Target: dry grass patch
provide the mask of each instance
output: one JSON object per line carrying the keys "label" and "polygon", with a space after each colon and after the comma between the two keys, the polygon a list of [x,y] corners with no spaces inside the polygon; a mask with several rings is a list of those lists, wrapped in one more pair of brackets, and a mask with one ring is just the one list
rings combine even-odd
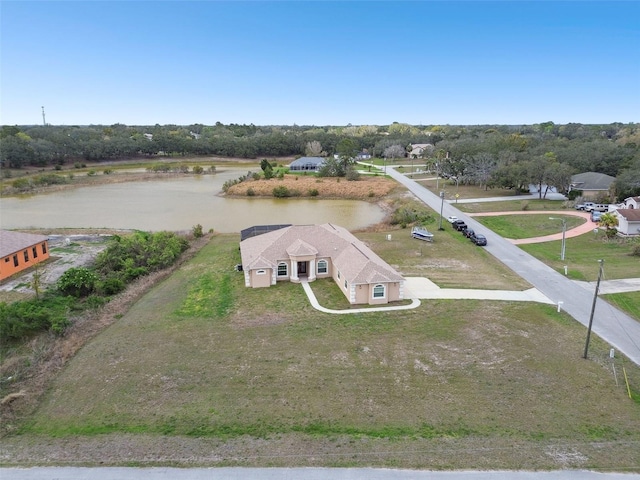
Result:
{"label": "dry grass patch", "polygon": [[364,176],[358,181],[348,181],[344,178],[321,177],[300,175],[285,175],[282,179],[274,178],[270,179],[250,180],[231,186],[226,193],[232,195],[246,196],[250,187],[256,196],[273,196],[273,189],[277,187],[286,187],[293,196],[313,196],[308,193],[316,189],[318,198],[373,199],[377,200],[388,195],[398,187],[397,183],[390,179],[383,177],[370,177]]}

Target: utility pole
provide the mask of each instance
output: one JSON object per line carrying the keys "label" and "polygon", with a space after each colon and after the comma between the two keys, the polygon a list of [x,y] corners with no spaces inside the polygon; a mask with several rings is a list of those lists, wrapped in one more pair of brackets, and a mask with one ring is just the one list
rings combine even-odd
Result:
{"label": "utility pole", "polygon": [[43,125],[44,126],[46,126],[45,115],[44,106],[41,107],[42,111]]}
{"label": "utility pole", "polygon": [[439,229],[437,230],[441,231],[445,229],[442,227],[443,209],[443,208],[445,193],[444,191],[440,191],[441,205],[440,214]]}
{"label": "utility pole", "polygon": [[592,307],[589,322],[586,340],[583,358],[587,360],[587,356],[592,326],[593,320],[596,304],[601,278],[602,277],[604,260],[602,259],[598,260],[599,264],[600,262],[600,267],[594,295]]}

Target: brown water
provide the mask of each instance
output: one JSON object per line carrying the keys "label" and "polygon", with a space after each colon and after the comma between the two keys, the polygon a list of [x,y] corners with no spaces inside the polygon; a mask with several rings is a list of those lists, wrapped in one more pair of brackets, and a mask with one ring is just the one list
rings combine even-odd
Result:
{"label": "brown water", "polygon": [[206,232],[212,227],[215,231],[226,233],[238,232],[243,229],[255,225],[287,223],[286,224],[334,223],[351,230],[365,227],[383,220],[384,212],[378,206],[364,201],[307,199],[303,198],[284,199],[227,198],[218,196],[225,181],[237,178],[247,170],[228,170],[214,175],[192,176],[153,181],[101,185],[31,196],[0,198],[0,227],[4,229],[50,228],[96,228],[135,229],[151,231],[170,230],[190,230],[195,224],[201,224]]}

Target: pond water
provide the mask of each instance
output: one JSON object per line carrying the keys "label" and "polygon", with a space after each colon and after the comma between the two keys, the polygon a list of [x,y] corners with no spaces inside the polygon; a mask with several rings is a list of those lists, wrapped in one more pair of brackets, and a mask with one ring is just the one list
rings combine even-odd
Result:
{"label": "pond water", "polygon": [[151,181],[120,183],[78,188],[38,195],[0,198],[0,228],[7,229],[49,228],[94,228],[135,229],[151,231],[170,230],[190,230],[195,224],[201,224],[206,232],[212,228],[217,232],[232,233],[254,225],[275,224],[291,224],[334,223],[351,230],[366,227],[384,219],[384,211],[377,205],[362,201],[346,200],[326,200],[305,198],[287,199],[227,198],[219,196],[225,181],[237,178],[247,171],[229,169],[213,175],[176,177]]}

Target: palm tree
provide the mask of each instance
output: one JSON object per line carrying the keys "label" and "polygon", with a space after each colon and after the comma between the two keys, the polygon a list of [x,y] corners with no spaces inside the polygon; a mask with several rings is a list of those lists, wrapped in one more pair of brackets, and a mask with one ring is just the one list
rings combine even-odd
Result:
{"label": "palm tree", "polygon": [[615,228],[618,224],[618,219],[616,215],[612,212],[608,212],[600,216],[599,223],[600,221],[600,225],[604,225],[606,229],[606,235],[608,239],[612,237],[618,232]]}

